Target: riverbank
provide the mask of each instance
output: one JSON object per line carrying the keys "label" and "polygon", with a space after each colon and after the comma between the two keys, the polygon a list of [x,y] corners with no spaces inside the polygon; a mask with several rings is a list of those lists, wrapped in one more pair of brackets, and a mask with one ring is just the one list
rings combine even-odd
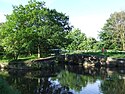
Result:
{"label": "riverbank", "polygon": [[17,60],[1,60],[0,63],[0,68],[6,68],[23,69],[32,69],[32,68],[36,69],[40,69],[41,67],[41,66],[49,64],[53,64],[54,61],[55,63],[55,59],[58,63],[67,64],[79,65],[88,66],[98,66],[119,67],[125,67],[125,56],[124,58],[125,53],[121,52],[118,53],[114,52],[108,52],[104,53],[98,52],[87,52],[87,53],[71,54],[57,55],[59,56],[53,56],[41,58],[38,59],[38,58],[34,56],[30,57],[20,58]]}
{"label": "riverbank", "polygon": [[55,56],[49,56],[51,57],[39,58],[29,58],[25,57],[27,58],[23,58],[16,60],[4,60],[0,61],[0,68],[13,69],[40,69],[40,68],[42,65],[43,63],[45,65],[50,63],[51,62],[55,59]]}

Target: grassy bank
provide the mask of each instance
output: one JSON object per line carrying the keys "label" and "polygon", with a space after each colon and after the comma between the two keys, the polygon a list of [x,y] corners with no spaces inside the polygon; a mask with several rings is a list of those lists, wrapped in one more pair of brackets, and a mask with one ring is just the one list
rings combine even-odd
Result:
{"label": "grassy bank", "polygon": [[31,61],[35,59],[37,59],[37,55],[33,55],[29,56],[19,56],[18,60],[14,60],[9,58],[2,58],[0,61],[0,63],[4,64],[7,63],[14,61],[18,62],[23,61],[24,62]]}
{"label": "grassy bank", "polygon": [[[102,56],[102,55],[107,57],[118,58],[125,58],[125,52],[113,52],[109,51],[111,52],[106,52],[102,53],[101,51],[99,52],[84,52],[80,51],[82,52],[78,51],[77,51],[70,53],[65,53],[68,54],[80,54],[93,55]],[[18,60],[16,60],[4,58],[0,60],[0,63],[4,64],[10,62],[14,62],[12,61],[16,62],[20,62],[21,61],[26,62],[31,61],[39,58],[37,58],[37,55],[36,55],[33,55],[29,56],[19,56]]]}
{"label": "grassy bank", "polygon": [[114,58],[125,58],[125,52],[121,51],[122,52],[118,51],[111,51],[103,52],[103,53],[100,51],[94,52],[90,51],[86,52],[82,51],[71,51],[65,54],[80,54],[93,55],[97,55],[101,56],[101,55]]}
{"label": "grassy bank", "polygon": [[105,53],[99,52],[84,52],[86,53],[82,53],[84,54],[97,55],[103,55],[108,57],[117,58],[125,58],[125,52],[103,52]]}

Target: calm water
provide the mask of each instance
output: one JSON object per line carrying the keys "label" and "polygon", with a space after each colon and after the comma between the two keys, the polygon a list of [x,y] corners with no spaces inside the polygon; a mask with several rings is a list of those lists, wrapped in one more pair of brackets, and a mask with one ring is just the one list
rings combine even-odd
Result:
{"label": "calm water", "polygon": [[124,69],[104,68],[84,68],[83,66],[69,65],[54,65],[52,66],[48,66],[44,67],[40,70],[30,70],[32,71],[26,70],[1,70],[0,73],[0,94],[125,94],[125,71]]}

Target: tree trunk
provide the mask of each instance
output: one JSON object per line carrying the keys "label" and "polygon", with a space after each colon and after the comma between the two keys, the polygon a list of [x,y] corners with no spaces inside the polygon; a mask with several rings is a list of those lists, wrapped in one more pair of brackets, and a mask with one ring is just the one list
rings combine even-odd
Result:
{"label": "tree trunk", "polygon": [[125,34],[124,30],[125,30],[123,25],[123,49],[125,52]]}
{"label": "tree trunk", "polygon": [[19,55],[19,53],[18,52],[14,52],[14,60],[17,60]]}
{"label": "tree trunk", "polygon": [[125,44],[123,42],[123,51],[125,51]]}
{"label": "tree trunk", "polygon": [[124,33],[123,31],[122,38],[122,47],[123,45],[122,50],[125,51],[125,42],[124,39],[125,39],[124,36],[125,38]]}
{"label": "tree trunk", "polygon": [[123,38],[122,41],[123,39],[122,44],[122,50],[125,51],[125,42]]}
{"label": "tree trunk", "polygon": [[39,43],[38,45],[38,58],[42,57],[41,56],[41,48]]}

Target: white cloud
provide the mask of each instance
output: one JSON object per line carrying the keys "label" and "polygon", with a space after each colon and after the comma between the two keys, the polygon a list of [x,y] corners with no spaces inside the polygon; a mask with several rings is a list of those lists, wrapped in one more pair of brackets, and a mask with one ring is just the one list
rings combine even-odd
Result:
{"label": "white cloud", "polygon": [[70,17],[70,21],[73,26],[74,24],[75,29],[76,28],[82,29],[80,30],[85,33],[88,37],[92,37],[97,38],[98,32],[99,31],[100,31],[107,19],[108,19],[109,15],[100,15],[96,14],[98,15],[92,15],[82,16],[74,17]]}

